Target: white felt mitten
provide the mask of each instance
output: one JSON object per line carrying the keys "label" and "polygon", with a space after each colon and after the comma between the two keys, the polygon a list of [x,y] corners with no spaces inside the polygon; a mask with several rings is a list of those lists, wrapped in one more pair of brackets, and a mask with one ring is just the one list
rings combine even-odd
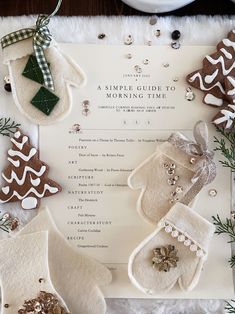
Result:
{"label": "white felt mitten", "polygon": [[155,153],[134,170],[128,179],[129,186],[133,189],[142,189],[137,204],[137,210],[142,217],[149,222],[155,224],[166,214],[173,204],[179,201],[188,205],[195,197],[204,185],[209,183],[215,178],[216,172],[216,168],[213,160],[213,153],[208,150],[208,135],[206,123],[200,121],[195,125],[194,134],[196,142],[191,141],[182,134],[178,132],[172,134],[166,142],[157,146]]}
{"label": "white felt mitten", "polygon": [[[22,113],[33,122],[42,125],[50,124],[63,119],[70,113],[72,106],[71,86],[79,87],[84,81],[84,75],[81,69],[67,56],[60,51],[54,40],[51,44],[50,47],[45,50],[45,56],[48,63],[53,78],[55,91],[43,87],[42,78],[39,72],[38,66],[35,60],[32,41],[32,37],[3,48],[3,61],[8,67],[14,100],[17,106]],[[50,106],[54,101],[54,96],[50,95],[47,95],[47,92],[55,94],[55,102],[58,101],[50,113],[48,112],[51,110]],[[34,101],[33,100],[38,92],[40,93]],[[46,113],[39,109],[37,109],[41,106]],[[40,106],[40,100],[44,100],[42,104]],[[32,80],[32,75],[36,80],[38,81]],[[28,62],[28,68],[26,66]]]}
{"label": "white felt mitten", "polygon": [[181,289],[185,291],[190,291],[196,286],[199,280],[203,265],[207,257],[209,244],[215,230],[215,226],[190,209],[189,207],[180,203],[176,203],[162,220],[158,224],[156,230],[147,238],[134,250],[129,259],[128,271],[130,279],[136,287],[145,293],[156,294],[167,292],[178,282]]}
{"label": "white felt mitten", "polygon": [[48,210],[46,209],[40,212],[35,218],[18,233],[18,235],[25,234],[29,234],[36,231],[48,230],[49,234],[48,243],[48,259],[50,274],[51,278],[56,289],[63,298],[69,308],[70,312],[74,314],[101,314],[106,312],[106,303],[99,287],[107,285],[111,282],[111,273],[106,267],[92,259],[83,255],[75,248],[71,247],[58,230]]}
{"label": "white felt mitten", "polygon": [[0,272],[2,295],[2,303],[1,314],[16,314],[22,307],[26,300],[30,300],[38,297],[40,291],[44,291],[48,293],[51,293],[56,296],[63,305],[63,302],[58,295],[51,282],[48,266],[48,232],[39,232],[8,239],[0,241],[1,258],[0,265]]}

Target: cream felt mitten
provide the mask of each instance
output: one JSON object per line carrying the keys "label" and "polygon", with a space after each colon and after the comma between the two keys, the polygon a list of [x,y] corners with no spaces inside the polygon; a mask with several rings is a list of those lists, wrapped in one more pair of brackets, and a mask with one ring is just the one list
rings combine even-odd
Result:
{"label": "cream felt mitten", "polygon": [[178,282],[181,289],[185,291],[190,291],[196,286],[199,280],[203,265],[207,257],[209,244],[215,230],[215,226],[193,211],[187,206],[181,203],[176,203],[158,224],[156,230],[148,237],[134,250],[129,259],[128,271],[129,277],[133,284],[144,293],[153,294],[163,293],[169,291]]}
{"label": "cream felt mitten", "polygon": [[107,285],[111,282],[111,273],[106,267],[92,259],[83,255],[75,248],[69,245],[69,244],[58,230],[48,210],[49,209],[43,209],[39,214],[16,235],[29,234],[36,231],[48,230],[49,235],[48,238],[48,259],[50,274],[51,278],[56,289],[63,298],[69,308],[70,312],[74,314],[101,314],[106,312],[106,304],[103,296],[100,287]]}
{"label": "cream felt mitten", "polygon": [[[1,314],[14,314],[19,313],[23,314],[27,312],[18,311],[23,308],[25,301],[37,298],[41,291],[45,291],[46,293],[50,293],[59,300],[60,304],[65,308],[64,303],[57,293],[52,284],[48,267],[48,232],[39,232],[12,238],[0,241],[1,258],[0,265],[0,273],[2,297],[2,303]],[[50,313],[66,313],[68,312],[56,312],[52,311]],[[43,313],[38,311],[32,311],[32,313]]]}
{"label": "cream felt mitten", "polygon": [[131,189],[142,189],[137,204],[137,209],[140,215],[148,222],[155,224],[166,214],[173,204],[179,201],[188,205],[195,197],[204,185],[210,183],[216,177],[216,167],[213,161],[213,152],[208,151],[208,132],[206,124],[200,120],[195,126],[194,131],[195,142],[190,140],[180,133],[173,133],[167,141],[157,146],[155,153],[146,160],[132,172],[128,179],[128,184]]}
{"label": "cream felt mitten", "polygon": [[3,51],[3,62],[8,66],[13,96],[15,102],[19,110],[29,119],[33,122],[42,125],[52,124],[65,118],[70,113],[72,106],[71,86],[79,87],[86,80],[83,72],[76,63],[67,56],[61,52],[56,42],[52,40],[50,47],[44,50],[46,59],[51,72],[54,84],[54,91],[44,87],[43,79],[33,51],[32,37],[25,40],[17,42],[4,48]]}

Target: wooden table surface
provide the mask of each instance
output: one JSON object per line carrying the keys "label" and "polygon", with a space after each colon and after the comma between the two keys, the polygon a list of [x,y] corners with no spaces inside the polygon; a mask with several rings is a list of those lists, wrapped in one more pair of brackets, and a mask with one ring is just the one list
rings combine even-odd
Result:
{"label": "wooden table surface", "polygon": [[[92,15],[143,15],[144,13],[133,9],[126,5],[120,0],[64,0],[58,14],[61,15],[81,15],[85,16]],[[0,16],[8,16],[23,15],[45,13],[51,13],[56,4],[56,0],[0,0]],[[179,16],[204,14],[211,15],[220,14],[218,15],[227,14],[235,14],[235,4],[228,0],[196,0],[196,1],[183,8],[177,10],[170,13],[166,13],[161,15],[175,15]]]}

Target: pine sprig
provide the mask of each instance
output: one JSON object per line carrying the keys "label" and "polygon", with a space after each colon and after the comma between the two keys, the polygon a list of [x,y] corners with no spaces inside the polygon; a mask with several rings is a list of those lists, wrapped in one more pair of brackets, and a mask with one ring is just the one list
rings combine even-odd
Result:
{"label": "pine sprig", "polygon": [[[225,310],[226,310],[228,314],[235,314],[235,308],[233,304],[227,301],[225,301],[226,307],[225,305]],[[234,302],[234,300],[231,300],[231,302]]]}
{"label": "pine sprig", "polygon": [[231,219],[227,218],[226,219],[224,223],[221,220],[219,216],[220,215],[215,216],[217,217],[213,216],[212,215],[213,223],[216,227],[216,229],[215,233],[219,235],[222,234],[226,234],[230,237],[230,241],[227,242],[230,243],[235,242],[235,228],[234,224],[233,224]]}
{"label": "pine sprig", "polygon": [[231,267],[234,267],[235,265],[235,254],[234,257],[233,255],[229,261]]}
{"label": "pine sprig", "polygon": [[10,135],[15,133],[16,129],[17,128],[21,125],[17,123],[10,118],[0,118],[0,134],[4,136],[8,136],[9,137]]}
{"label": "pine sprig", "polygon": [[235,134],[234,132],[226,131],[224,129],[216,127],[217,132],[221,134],[223,138],[218,139],[217,137],[214,137],[214,141],[217,145],[217,146],[214,151],[220,151],[225,160],[220,160],[220,163],[225,167],[230,168],[232,172],[235,172]]}

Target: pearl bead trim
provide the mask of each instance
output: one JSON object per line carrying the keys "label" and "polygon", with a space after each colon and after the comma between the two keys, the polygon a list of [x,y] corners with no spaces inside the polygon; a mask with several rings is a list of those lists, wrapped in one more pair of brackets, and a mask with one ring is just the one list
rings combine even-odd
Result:
{"label": "pearl bead trim", "polygon": [[164,228],[165,232],[169,234],[179,242],[183,243],[186,247],[188,247],[191,252],[195,252],[196,256],[198,257],[202,257],[206,256],[206,252],[195,242],[181,231],[176,228],[173,224],[168,221],[164,220],[163,220],[159,222],[160,226]]}

